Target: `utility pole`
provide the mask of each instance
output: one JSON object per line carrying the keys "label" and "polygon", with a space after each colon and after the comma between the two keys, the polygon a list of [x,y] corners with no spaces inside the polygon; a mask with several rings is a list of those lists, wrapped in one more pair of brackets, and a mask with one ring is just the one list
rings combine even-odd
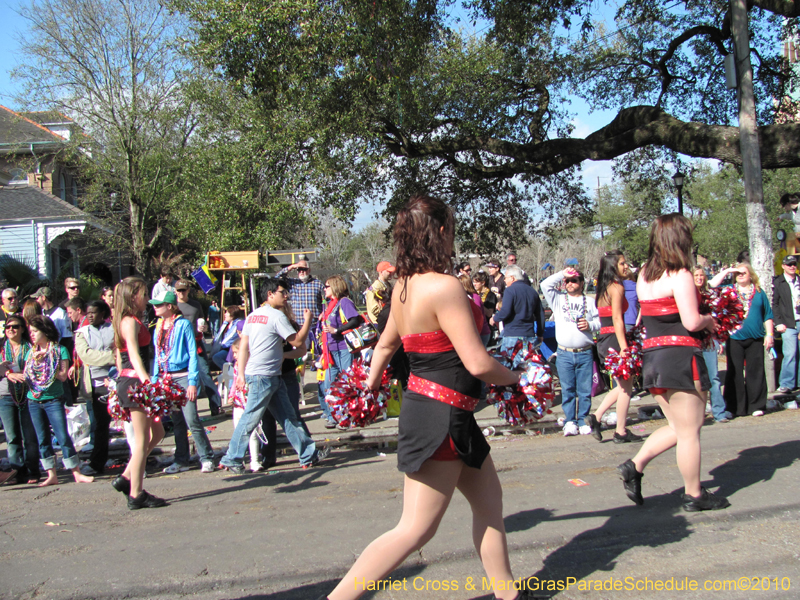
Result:
{"label": "utility pole", "polygon": [[[597,206],[599,210],[600,204],[600,178],[598,175],[597,180]],[[601,240],[604,240],[604,230],[602,222],[599,222],[600,228]]]}
{"label": "utility pole", "polygon": [[[763,198],[762,174],[760,158],[760,151],[753,86],[753,73],[750,57],[747,6],[747,0],[730,0],[731,12],[731,27],[734,44],[739,111],[740,147],[742,159],[746,200],[746,210],[751,264],[758,275],[764,290],[771,299],[772,291],[771,281],[774,276],[771,227],[767,218]],[[767,381],[770,390],[774,390],[774,378],[772,361],[766,357],[765,362]]]}

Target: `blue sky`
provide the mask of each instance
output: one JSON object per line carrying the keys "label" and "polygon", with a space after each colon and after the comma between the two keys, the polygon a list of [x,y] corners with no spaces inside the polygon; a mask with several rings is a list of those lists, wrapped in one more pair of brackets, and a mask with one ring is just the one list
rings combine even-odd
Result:
{"label": "blue sky", "polygon": [[[12,109],[17,108],[12,96],[19,91],[19,85],[11,81],[9,72],[14,68],[20,59],[17,39],[27,28],[27,21],[19,16],[14,8],[19,5],[16,0],[0,0],[0,18],[5,35],[0,36],[0,103]],[[579,115],[574,122],[575,128],[574,137],[582,137],[609,123],[616,113],[612,111],[598,111],[591,114],[587,105],[581,100],[576,100],[570,108]],[[586,161],[583,166],[583,179],[586,186],[592,190],[596,188],[599,175],[601,185],[611,183],[611,161],[594,162]],[[375,219],[382,206],[365,203],[357,215],[353,226],[355,230],[359,230]],[[468,20],[462,18],[460,26],[468,32],[473,29]],[[478,33],[485,27],[485,23],[478,23],[475,28]]]}

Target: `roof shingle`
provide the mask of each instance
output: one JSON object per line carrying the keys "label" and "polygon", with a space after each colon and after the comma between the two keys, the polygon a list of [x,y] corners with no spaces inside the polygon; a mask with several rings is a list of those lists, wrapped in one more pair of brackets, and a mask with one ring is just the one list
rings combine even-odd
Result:
{"label": "roof shingle", "polygon": [[32,186],[7,186],[0,188],[0,225],[5,221],[21,219],[36,219],[49,218],[88,219],[89,215],[72,205],[49,193]]}

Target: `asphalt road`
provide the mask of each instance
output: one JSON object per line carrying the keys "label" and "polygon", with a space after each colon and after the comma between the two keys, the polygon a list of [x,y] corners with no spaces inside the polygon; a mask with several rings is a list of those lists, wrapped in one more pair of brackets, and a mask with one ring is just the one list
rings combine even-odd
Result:
{"label": "asphalt road", "polygon": [[[74,484],[63,474],[59,486],[43,489],[16,486],[0,488],[0,598],[85,599],[148,598],[162,600],[181,598],[283,600],[313,598],[331,590],[368,542],[395,524],[400,515],[403,480],[390,447],[339,447],[321,467],[302,472],[293,456],[283,457],[274,473],[237,476],[193,470],[173,477],[161,474],[148,476],[146,488],[172,503],[164,509],[127,511],[124,497],[112,489],[108,475],[89,485]],[[567,589],[543,594],[560,598],[800,598],[800,509],[798,411],[785,411],[760,418],[743,418],[729,424],[705,426],[703,433],[704,485],[729,497],[733,507],[721,512],[687,514],[680,509],[681,480],[673,451],[652,462],[643,481],[646,504],[640,508],[628,502],[614,467],[636,452],[634,445],[599,444],[588,436],[564,438],[559,434],[498,436],[492,439],[492,455],[500,471],[512,565],[516,577],[576,582]],[[482,588],[483,571],[471,543],[469,507],[462,497],[456,496],[434,539],[392,576],[407,588],[365,595],[381,599],[432,598],[490,598]],[[651,591],[657,585],[671,585],[698,585],[695,591]],[[639,434],[655,430],[663,421],[636,426]],[[633,590],[586,589],[586,585],[611,587],[615,584]],[[704,586],[726,586],[728,591],[705,591]],[[458,590],[439,590],[445,580]],[[581,479],[588,485],[574,486],[569,479]]]}

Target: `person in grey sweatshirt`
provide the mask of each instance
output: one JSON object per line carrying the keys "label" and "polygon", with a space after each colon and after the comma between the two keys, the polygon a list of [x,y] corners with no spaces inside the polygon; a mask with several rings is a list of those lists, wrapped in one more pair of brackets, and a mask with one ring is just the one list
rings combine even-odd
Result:
{"label": "person in grey sweatshirt", "polygon": [[[593,332],[599,331],[601,326],[594,299],[584,294],[584,276],[579,270],[570,268],[559,272],[545,279],[541,284],[542,291],[553,312],[553,316],[556,326],[556,338],[558,346],[556,358],[556,366],[562,390],[562,407],[565,415],[564,436],[592,434],[592,430],[585,420],[591,409],[592,368],[593,360],[592,346],[594,345]],[[565,291],[559,291],[559,286],[563,283]]]}

